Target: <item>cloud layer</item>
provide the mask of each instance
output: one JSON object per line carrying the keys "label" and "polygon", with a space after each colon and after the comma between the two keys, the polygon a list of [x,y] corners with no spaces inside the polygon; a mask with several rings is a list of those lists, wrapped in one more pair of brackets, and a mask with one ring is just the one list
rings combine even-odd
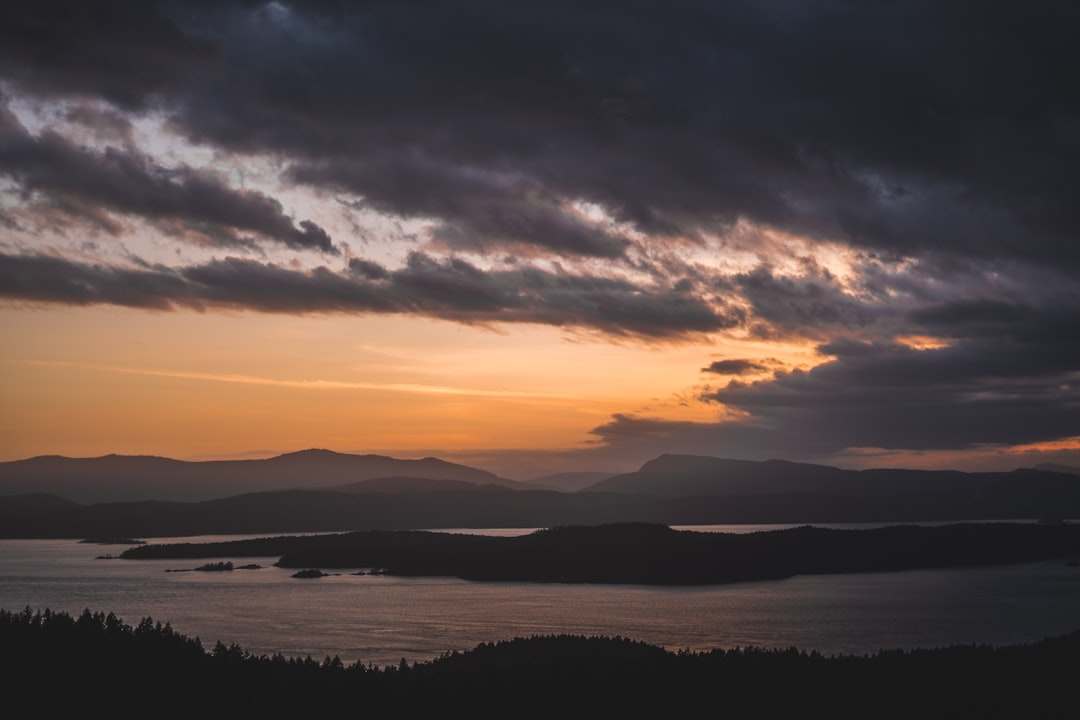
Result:
{"label": "cloud layer", "polygon": [[132,269],[79,263],[53,257],[0,255],[0,295],[29,301],[75,305],[111,304],[152,309],[228,307],[278,313],[410,313],[467,323],[538,323],[598,330],[613,335],[629,334],[657,338],[718,331],[740,324],[739,312],[725,316],[691,295],[674,290],[656,290],[606,278],[551,273],[532,268],[519,271],[484,272],[462,260],[438,261],[421,253],[413,253],[403,269],[391,271],[369,262],[354,260],[355,274],[339,274],[322,267],[307,271],[232,257],[197,266],[177,267],[156,266]]}

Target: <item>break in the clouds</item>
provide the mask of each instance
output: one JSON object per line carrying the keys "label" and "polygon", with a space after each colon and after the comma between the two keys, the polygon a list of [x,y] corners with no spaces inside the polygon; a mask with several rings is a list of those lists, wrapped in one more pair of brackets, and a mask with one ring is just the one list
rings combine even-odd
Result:
{"label": "break in the clouds", "polygon": [[108,214],[133,216],[152,221],[177,221],[186,231],[222,245],[241,245],[243,232],[254,232],[293,248],[337,252],[328,234],[312,220],[302,220],[298,226],[285,214],[279,201],[260,192],[235,190],[217,178],[186,166],[164,167],[134,147],[108,147],[100,152],[79,146],[52,130],[32,137],[11,112],[0,106],[0,175],[14,181],[25,197],[45,205],[44,213],[60,208],[70,214],[81,214],[95,221],[116,236],[124,231]]}
{"label": "break in the clouds", "polygon": [[[652,424],[646,429],[675,441],[692,435],[738,452],[779,437],[808,454],[855,446],[929,448],[1032,442],[1076,436],[1076,298],[1080,296],[1080,100],[1073,69],[1080,66],[1080,6],[1070,2],[876,3],[845,1],[610,3],[582,2],[460,3],[44,0],[0,6],[0,166],[3,297],[18,301],[168,308],[243,308],[267,312],[404,313],[470,323],[537,323],[591,329],[611,336],[753,342],[814,344],[820,353],[817,368],[777,372],[751,359],[717,360],[705,374],[762,377],[700,392],[734,419],[710,425]],[[103,233],[136,246],[147,232],[159,247],[198,246],[204,255],[161,253],[139,266],[122,242],[79,245],[80,237]],[[596,431],[609,444],[642,429],[643,419],[621,416]],[[407,223],[408,233],[382,233],[392,223]]]}
{"label": "break in the clouds", "polygon": [[323,166],[300,165],[289,172],[291,179],[317,187],[330,187],[357,193],[370,208],[398,215],[438,218],[435,237],[450,247],[482,250],[489,244],[496,246],[515,243],[570,255],[616,258],[623,254],[629,241],[581,218],[566,207],[568,203],[534,181],[433,162],[428,158],[393,156],[355,162],[346,167],[336,162]]}

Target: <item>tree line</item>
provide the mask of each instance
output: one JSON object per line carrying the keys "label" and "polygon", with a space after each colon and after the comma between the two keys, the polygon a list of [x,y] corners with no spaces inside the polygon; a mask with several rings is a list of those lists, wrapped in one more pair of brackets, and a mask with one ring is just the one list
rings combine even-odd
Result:
{"label": "tree line", "polygon": [[27,608],[20,612],[0,610],[0,667],[10,707],[28,707],[41,716],[89,712],[107,717],[427,717],[518,718],[619,716],[625,718],[668,717],[675,713],[699,712],[765,715],[826,712],[832,717],[1031,717],[1073,701],[1076,673],[1080,666],[1080,632],[1028,645],[1006,647],[960,646],[941,649],[882,651],[870,656],[824,656],[811,650],[739,648],[700,652],[674,652],[622,637],[540,636],[486,643],[466,652],[448,652],[429,661],[378,667],[360,662],[253,654],[219,641],[210,648],[148,617],[130,626],[111,613],[85,611],[79,616]]}

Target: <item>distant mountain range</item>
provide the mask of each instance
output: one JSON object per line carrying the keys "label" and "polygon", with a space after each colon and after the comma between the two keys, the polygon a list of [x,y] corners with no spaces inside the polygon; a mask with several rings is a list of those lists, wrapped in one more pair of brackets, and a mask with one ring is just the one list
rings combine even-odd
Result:
{"label": "distant mountain range", "polygon": [[1020,469],[1010,472],[974,472],[891,469],[846,470],[833,467],[776,460],[760,462],[685,455],[663,455],[644,464],[638,471],[614,476],[586,488],[587,492],[648,495],[659,498],[726,498],[729,508],[739,504],[760,509],[768,506],[774,515],[804,514],[808,517],[846,517],[854,520],[880,518],[917,520],[921,519],[1080,518],[1080,477],[1074,474],[1038,469]]}
{"label": "distant mountain range", "polygon": [[350,455],[315,450],[250,461],[183,462],[161,458],[110,456],[92,459],[46,457],[0,464],[0,537],[162,536],[216,533],[260,533],[456,527],[543,527],[621,522],[647,522],[669,524],[888,522],[1080,518],[1080,476],[1038,469],[991,473],[886,469],[856,471],[776,460],[761,462],[666,454],[644,464],[638,471],[610,477],[575,474],[546,478],[552,486],[585,487],[572,493],[511,481],[484,471],[435,459],[403,460],[374,455]]}
{"label": "distant mountain range", "polygon": [[638,471],[614,476],[587,487],[586,491],[648,494],[660,497],[715,496],[806,495],[832,495],[850,497],[932,495],[974,496],[988,492],[1038,490],[1051,493],[1080,486],[1080,482],[1069,480],[1065,475],[1080,475],[1080,469],[1056,465],[1005,472],[965,472],[946,470],[872,469],[861,471],[779,460],[748,461],[689,455],[662,455],[642,465]]}
{"label": "distant mountain range", "polygon": [[17,461],[0,463],[0,494],[47,492],[79,502],[102,502],[146,500],[199,501],[253,492],[292,489],[315,489],[385,477],[404,477],[459,481],[476,485],[491,484],[513,487],[526,487],[489,472],[433,458],[406,460],[377,455],[353,455],[318,449],[310,449],[265,459],[189,462],[160,457],[111,455],[95,458],[70,458],[58,456],[43,456]]}

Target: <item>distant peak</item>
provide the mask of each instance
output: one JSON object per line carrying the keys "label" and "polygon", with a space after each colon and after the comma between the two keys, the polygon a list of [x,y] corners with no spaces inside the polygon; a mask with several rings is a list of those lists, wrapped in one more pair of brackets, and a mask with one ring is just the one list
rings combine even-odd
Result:
{"label": "distant peak", "polygon": [[453,463],[444,459],[432,456],[428,456],[418,460],[416,462],[426,463],[430,464],[453,465],[457,465],[457,463]]}
{"label": "distant peak", "polygon": [[106,455],[89,458],[65,458],[65,459],[88,460],[121,460],[125,461],[144,460],[164,460],[175,461],[174,459],[163,456],[147,454],[129,454],[111,453]]}
{"label": "distant peak", "polygon": [[279,455],[276,457],[283,458],[322,457],[337,456],[341,456],[342,453],[327,449],[321,448],[311,448]]}

